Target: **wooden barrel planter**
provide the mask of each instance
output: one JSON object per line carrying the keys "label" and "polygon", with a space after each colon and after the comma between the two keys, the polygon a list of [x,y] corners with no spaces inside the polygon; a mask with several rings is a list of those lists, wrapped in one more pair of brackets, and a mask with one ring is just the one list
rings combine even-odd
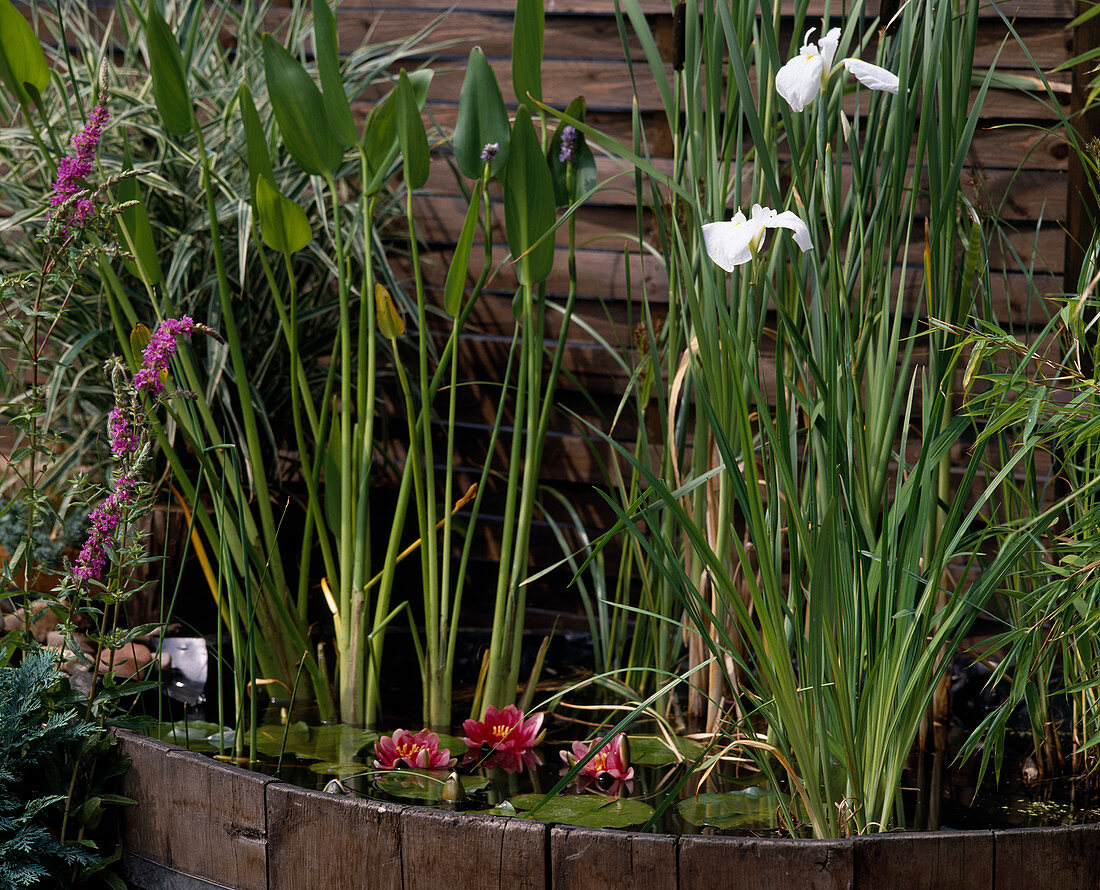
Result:
{"label": "wooden barrel planter", "polygon": [[305,789],[129,732],[119,731],[120,750],[133,764],[121,782],[123,793],[138,802],[122,813],[123,875],[138,890],[307,890],[314,887],[329,890],[420,890],[544,890],[634,888],[649,890],[802,890],[1050,890],[1096,890],[1100,885],[1100,825],[1004,830],[896,833],[839,840],[783,840],[694,835],[673,836],[551,825],[514,818],[452,813],[435,809],[332,795]]}

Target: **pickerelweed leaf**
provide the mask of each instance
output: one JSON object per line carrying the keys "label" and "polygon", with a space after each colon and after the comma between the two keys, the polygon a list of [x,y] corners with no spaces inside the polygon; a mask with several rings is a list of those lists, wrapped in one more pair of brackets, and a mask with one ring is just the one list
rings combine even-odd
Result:
{"label": "pickerelweed leaf", "polygon": [[[397,128],[397,92],[394,88],[373,109],[367,120],[363,140],[363,148],[369,175],[365,188],[366,194],[374,194],[389,176],[400,151]],[[432,72],[426,68],[408,75],[416,98],[418,109],[422,110],[426,102],[428,88],[432,77]]]}
{"label": "pickerelweed leaf", "polygon": [[444,295],[444,308],[451,316],[457,316],[461,310],[471,249],[478,222],[482,189],[482,180],[475,181],[464,223],[455,249],[445,282]]}
{"label": "pickerelweed leaf", "polygon": [[517,99],[528,106],[530,111],[537,111],[536,101],[541,101],[541,71],[544,43],[544,9],[543,0],[517,0],[512,43],[512,66],[513,88]]}
{"label": "pickerelweed leaf", "polygon": [[265,76],[271,104],[287,151],[303,171],[312,175],[333,176],[342,159],[342,151],[327,117],[325,105],[321,93],[300,62],[269,34],[265,34],[262,41]]}
{"label": "pickerelweed leaf", "polygon": [[398,138],[404,161],[406,187],[411,190],[421,188],[426,183],[429,173],[430,157],[427,136],[423,121],[412,84],[406,72],[401,70],[396,92],[397,96],[396,118]]}
{"label": "pickerelweed leaf", "polygon": [[454,157],[460,171],[470,179],[480,179],[484,163],[482,153],[487,145],[494,144],[498,147],[490,165],[490,173],[495,176],[504,168],[508,155],[510,132],[507,112],[496,75],[480,47],[475,47],[470,53],[460,95],[458,113],[453,140]]}
{"label": "pickerelweed leaf", "polygon": [[645,802],[628,798],[610,798],[594,794],[577,794],[559,795],[528,815],[543,798],[542,794],[533,793],[517,795],[509,800],[524,817],[546,822],[555,822],[593,828],[625,828],[642,824],[653,814],[653,808]]}
{"label": "pickerelweed leaf", "polygon": [[145,30],[154,99],[163,124],[168,131],[177,135],[184,135],[193,130],[196,124],[179,43],[155,4],[150,4],[145,25]]}
{"label": "pickerelweed leaf", "polygon": [[40,95],[45,91],[49,83],[49,67],[40,43],[26,18],[9,0],[0,0],[0,78],[21,104],[25,105],[33,99],[27,85]]}
{"label": "pickerelweed leaf", "polygon": [[317,59],[325,110],[335,138],[345,147],[356,146],[358,138],[339,67],[338,32],[336,19],[326,0],[314,0],[312,5]]}
{"label": "pickerelweed leaf", "polygon": [[[547,159],[553,182],[556,207],[565,207],[570,205],[580,196],[591,190],[596,185],[597,175],[595,159],[581,131],[574,128],[573,139],[573,185],[571,194],[567,182],[567,163],[560,159],[563,134],[566,124],[560,121],[551,139],[547,154]],[[576,97],[565,110],[565,116],[584,122],[585,114],[585,101],[583,97]]]}
{"label": "pickerelweed leaf", "polygon": [[[139,202],[115,214],[114,227],[119,244],[134,258],[123,257],[125,266],[142,281],[147,288],[163,283],[164,278],[147,210],[141,199],[137,176],[122,179],[118,184],[116,197],[120,203]],[[124,149],[123,170],[132,169],[128,145]]]}
{"label": "pickerelweed leaf", "polygon": [[545,280],[552,270],[554,254],[554,236],[542,238],[555,224],[555,215],[553,186],[545,157],[539,144],[529,112],[522,105],[516,113],[508,165],[505,169],[504,184],[505,223],[507,238],[520,284],[534,286]]}
{"label": "pickerelweed leaf", "polygon": [[294,202],[282,195],[266,176],[261,176],[257,179],[255,202],[261,235],[265,244],[272,249],[289,255],[307,246],[312,238],[312,232],[306,212]]}
{"label": "pickerelweed leaf", "polygon": [[242,84],[237,93],[236,97],[241,113],[243,127],[246,139],[246,147],[251,197],[255,202],[256,182],[258,177],[263,176],[274,184],[275,176],[269,148],[261,121],[251,92],[247,84]]}

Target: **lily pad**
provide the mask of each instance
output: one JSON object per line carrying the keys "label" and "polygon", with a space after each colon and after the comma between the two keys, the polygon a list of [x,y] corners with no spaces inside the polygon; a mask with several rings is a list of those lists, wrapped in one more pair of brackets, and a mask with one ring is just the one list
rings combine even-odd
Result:
{"label": "lily pad", "polygon": [[[629,736],[630,759],[633,764],[656,766],[663,766],[679,762],[680,758],[663,736]],[[704,749],[702,745],[690,739],[674,736],[673,741],[680,755],[689,763],[698,759]]]}
{"label": "lily pad", "polygon": [[778,799],[774,793],[756,786],[732,791],[707,793],[681,801],[678,806],[679,814],[686,822],[698,826],[707,826],[722,829],[747,827],[758,828],[775,828],[777,824],[777,813]]}
{"label": "lily pad", "polygon": [[[302,759],[332,762],[349,762],[353,756],[379,737],[379,733],[341,724],[310,726],[300,721],[291,725],[286,732],[285,754],[292,754]],[[260,752],[272,757],[278,757],[283,746],[284,725],[261,726],[258,732],[257,746]]]}
{"label": "lily pad", "polygon": [[609,798],[592,794],[561,795],[552,799],[533,813],[529,813],[542,799],[544,795],[532,793],[511,797],[510,802],[524,817],[540,821],[561,823],[593,828],[626,828],[642,824],[654,813],[653,808],[644,802],[628,798]]}
{"label": "lily pad", "polygon": [[446,734],[438,733],[439,741],[439,749],[447,748],[450,752],[451,756],[460,757],[465,754],[467,747],[462,738]]}
{"label": "lily pad", "polygon": [[[210,742],[209,738],[219,733],[222,728],[216,723],[194,720],[192,721],[180,721],[173,723],[160,723],[148,728],[147,733],[151,737],[187,748],[193,751],[207,753],[218,750],[217,745]],[[225,735],[230,738],[233,730],[225,729]]]}
{"label": "lily pad", "polygon": [[373,768],[368,764],[361,762],[327,762],[323,761],[309,765],[309,771],[324,775],[332,775],[343,778],[371,772]]}
{"label": "lily pad", "polygon": [[[431,771],[404,769],[388,771],[374,779],[375,788],[391,796],[409,799],[438,802],[441,798],[444,784],[449,773],[445,771]],[[483,789],[489,784],[489,780],[479,776],[459,776],[464,790],[467,794]]]}

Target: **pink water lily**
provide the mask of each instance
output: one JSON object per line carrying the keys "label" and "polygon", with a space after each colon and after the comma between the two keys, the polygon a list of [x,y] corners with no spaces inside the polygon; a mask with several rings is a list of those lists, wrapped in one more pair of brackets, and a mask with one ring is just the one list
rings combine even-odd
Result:
{"label": "pink water lily", "polygon": [[581,769],[581,775],[605,781],[609,780],[624,781],[632,779],[634,774],[633,767],[629,765],[625,745],[625,735],[620,733],[605,743],[601,740],[589,744],[579,741],[573,742],[571,751],[561,751],[561,756],[568,767],[572,767],[586,756],[592,748],[603,745]]}
{"label": "pink water lily", "polygon": [[513,705],[509,705],[501,710],[489,705],[483,720],[479,721],[471,719],[464,721],[463,728],[465,734],[464,741],[469,749],[483,749],[487,752],[502,753],[522,753],[538,744],[544,716],[541,712],[526,718],[523,712]]}
{"label": "pink water lily", "polygon": [[426,729],[415,734],[403,729],[399,729],[390,736],[383,736],[375,744],[375,767],[382,769],[398,769],[403,767],[433,770],[448,769],[457,762],[457,757],[452,757],[448,748],[440,749],[438,735]]}

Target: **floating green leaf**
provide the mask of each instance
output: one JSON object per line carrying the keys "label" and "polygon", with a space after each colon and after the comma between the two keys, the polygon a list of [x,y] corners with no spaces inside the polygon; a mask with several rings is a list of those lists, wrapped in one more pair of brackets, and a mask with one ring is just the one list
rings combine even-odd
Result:
{"label": "floating green leaf", "polygon": [[554,254],[554,236],[542,238],[555,224],[554,193],[549,170],[527,108],[521,107],[516,114],[512,137],[509,162],[504,175],[505,224],[508,243],[514,259],[518,279],[522,285],[534,286],[545,280],[552,270]]}
{"label": "floating green leaf", "polygon": [[339,67],[338,33],[336,19],[326,0],[314,0],[312,7],[313,11],[317,61],[321,82],[325,111],[336,139],[343,145],[349,147],[356,145],[358,138]]}
{"label": "floating green leaf", "polygon": [[304,248],[311,241],[312,233],[308,218],[304,210],[295,203],[281,194],[265,176],[260,176],[256,182],[255,203],[262,237],[265,244],[272,249],[289,255]]}
{"label": "floating green leaf", "polygon": [[260,752],[272,757],[278,757],[282,748],[284,729],[287,735],[284,754],[292,754],[302,759],[330,762],[349,762],[354,755],[378,738],[378,733],[342,724],[310,726],[300,720],[287,729],[281,725],[261,726],[258,731],[257,747]]}
{"label": "floating green leaf", "polygon": [[334,762],[324,761],[309,765],[309,771],[324,775],[334,775],[342,779],[370,772],[373,767],[363,762]]}
{"label": "floating green leaf", "polygon": [[396,92],[397,96],[396,118],[398,138],[404,161],[406,187],[411,190],[419,189],[426,183],[429,173],[430,158],[427,136],[423,121],[412,85],[406,72],[401,70]]}
{"label": "floating green leaf", "polygon": [[631,762],[639,765],[663,766],[686,760],[690,763],[696,760],[703,751],[703,746],[692,740],[674,736],[673,743],[680,756],[669,745],[663,737],[637,736],[632,735],[629,739]]}
{"label": "floating green leaf", "polygon": [[185,135],[196,127],[194,112],[187,84],[184,65],[179,43],[161,14],[154,4],[150,4],[145,29],[154,99],[165,129],[177,135]]}
{"label": "floating green leaf", "polygon": [[263,55],[265,75],[271,103],[286,149],[302,170],[313,175],[334,175],[342,157],[342,151],[326,115],[326,109],[321,93],[300,62],[268,33],[263,38]]}
{"label": "floating green leaf", "polygon": [[42,95],[49,83],[49,68],[41,46],[27,20],[9,0],[0,0],[0,78],[23,106]]}
{"label": "floating green leaf", "polygon": [[459,169],[467,178],[480,179],[483,167],[482,153],[487,144],[497,144],[497,151],[490,164],[490,173],[495,176],[503,169],[507,159],[510,130],[507,113],[497,78],[480,47],[475,47],[470,54],[460,95],[458,114],[453,140],[454,158]]}
{"label": "floating green leaf", "polygon": [[[151,737],[184,747],[190,750],[207,753],[217,750],[216,746],[210,743],[209,738],[224,729],[215,723],[196,720],[192,721],[179,721],[175,723],[163,723],[152,726],[145,733]],[[227,736],[231,736],[232,730],[227,728],[223,730]],[[131,339],[133,343],[133,333]]]}
{"label": "floating green leaf", "polygon": [[[440,800],[448,772],[404,769],[385,772],[375,777],[374,784],[377,789],[393,797],[436,802]],[[489,780],[479,776],[459,776],[464,790],[467,794],[483,789],[489,784]]]}
{"label": "floating green leaf", "polygon": [[[591,190],[596,185],[597,177],[595,159],[581,131],[575,130],[573,148],[573,186],[571,194],[567,184],[567,163],[560,160],[563,131],[568,124],[563,121],[558,125],[551,140],[547,154],[547,158],[553,182],[556,207],[569,206],[580,196]],[[585,115],[585,101],[583,97],[576,97],[564,112],[565,116],[583,122]]]}
{"label": "floating green leaf", "polygon": [[681,801],[678,806],[680,816],[689,823],[698,826],[707,826],[722,829],[745,827],[772,829],[778,826],[777,816],[778,798],[774,793],[757,786],[751,786],[744,789],[725,792],[706,793]]}
{"label": "floating green leaf", "polygon": [[538,110],[533,100],[541,100],[541,70],[544,42],[544,11],[543,0],[517,0],[512,43],[512,65],[513,87],[517,99],[528,106],[531,111]]}
{"label": "floating green leaf", "polygon": [[444,289],[444,308],[450,315],[457,316],[461,309],[470,254],[479,216],[482,182],[478,179],[474,185],[464,223],[449,267]]}
{"label": "floating green leaf", "polygon": [[528,813],[543,799],[543,795],[533,793],[519,795],[511,798],[511,803],[524,817],[546,822],[554,822],[594,828],[625,828],[642,824],[654,813],[653,808],[645,802],[628,798],[609,798],[593,794],[558,795],[533,813]]}

